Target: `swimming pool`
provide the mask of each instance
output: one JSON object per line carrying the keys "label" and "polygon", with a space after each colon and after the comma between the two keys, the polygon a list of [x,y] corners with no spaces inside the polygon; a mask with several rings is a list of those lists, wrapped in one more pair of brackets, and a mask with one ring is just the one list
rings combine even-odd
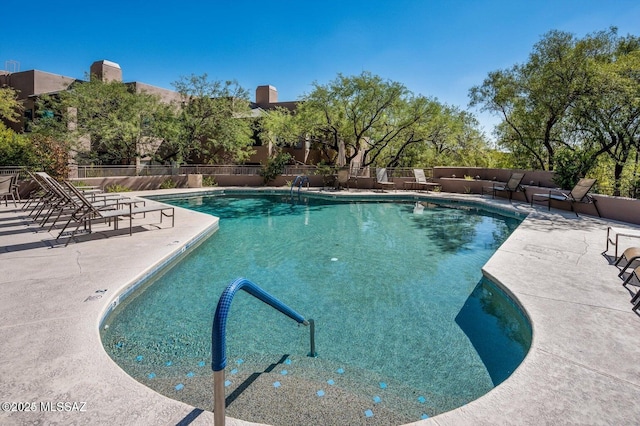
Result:
{"label": "swimming pool", "polygon": [[[316,416],[345,405],[360,415],[387,424],[406,423],[456,408],[482,395],[508,377],[526,355],[532,332],[519,310],[493,284],[483,279],[480,268],[521,221],[472,207],[456,208],[425,202],[343,202],[305,197],[293,204],[287,195],[253,196],[236,194],[169,199],[163,201],[220,216],[220,230],[167,272],[123,302],[106,321],[102,330],[104,347],[122,368],[141,382],[169,396],[211,410],[210,331],[215,304],[225,286],[240,275],[251,280],[299,312],[316,320],[318,358],[308,358],[308,331],[254,299],[239,296],[234,300],[227,328],[228,384],[228,415],[250,421],[289,425],[286,390],[293,391],[295,410],[308,409]],[[259,378],[246,384],[259,371]],[[341,402],[330,404],[332,396]],[[313,407],[323,408],[318,415]]]}

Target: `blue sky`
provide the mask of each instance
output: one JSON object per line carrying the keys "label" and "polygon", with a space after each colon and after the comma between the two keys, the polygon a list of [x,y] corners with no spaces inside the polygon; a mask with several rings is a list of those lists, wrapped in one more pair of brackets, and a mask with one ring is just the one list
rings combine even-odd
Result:
{"label": "blue sky", "polygon": [[[490,71],[507,68],[525,61],[535,43],[549,30],[568,31],[579,37],[614,26],[618,27],[620,35],[640,35],[640,2],[623,0],[536,0],[451,1],[423,0],[364,1],[336,0],[259,1],[249,0],[219,1],[168,1],[115,0],[104,3],[109,8],[96,8],[92,2],[71,0],[60,2],[34,0],[26,12],[15,2],[2,8],[4,16],[18,16],[25,19],[3,19],[0,40],[0,67],[4,68],[7,60],[17,61],[21,71],[35,69],[83,79],[93,61],[105,59],[121,64],[124,81],[139,81],[168,89],[183,76],[207,74],[211,80],[236,80],[254,96],[256,86],[270,84],[278,89],[280,101],[296,100],[311,90],[313,81],[325,85],[339,74],[356,75],[366,71],[403,84],[412,92],[436,98],[441,102],[467,109],[469,88],[480,84]],[[488,135],[496,120],[485,113],[477,115]]]}

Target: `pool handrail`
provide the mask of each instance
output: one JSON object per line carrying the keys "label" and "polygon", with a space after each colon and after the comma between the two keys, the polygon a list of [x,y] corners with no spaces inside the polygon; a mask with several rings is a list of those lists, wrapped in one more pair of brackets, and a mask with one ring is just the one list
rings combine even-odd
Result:
{"label": "pool handrail", "polygon": [[294,180],[291,186],[290,193],[291,196],[293,196],[293,190],[297,185],[298,187],[298,192],[299,194],[302,186],[302,185],[306,183],[308,187],[310,183],[308,176],[304,175],[298,175]]}
{"label": "pool handrail", "polygon": [[301,315],[247,279],[242,277],[236,279],[225,288],[217,304],[212,327],[212,369],[214,373],[214,426],[221,426],[225,425],[225,395],[224,386],[225,378],[224,369],[226,365],[226,322],[233,297],[239,290],[243,290],[299,323],[306,326],[311,324],[311,350],[308,356],[315,357],[315,339],[313,334],[315,330],[313,319],[306,320]]}

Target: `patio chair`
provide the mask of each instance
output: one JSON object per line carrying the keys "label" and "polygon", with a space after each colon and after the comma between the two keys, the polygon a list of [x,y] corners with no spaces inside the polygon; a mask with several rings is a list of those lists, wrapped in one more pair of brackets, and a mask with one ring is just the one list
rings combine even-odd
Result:
{"label": "patio chair", "polygon": [[350,172],[349,168],[345,167],[341,167],[337,172],[336,183],[335,188],[338,189],[344,188],[346,186],[347,190],[349,190]]}
{"label": "patio chair", "polygon": [[614,260],[618,258],[618,250],[620,242],[620,238],[623,237],[640,238],[640,229],[621,228],[609,226],[607,229],[607,238],[605,251],[602,253],[605,254],[608,252],[610,244],[615,248]]}
{"label": "patio chair", "polygon": [[[60,239],[72,222],[76,222],[76,228],[68,234],[68,239],[65,246],[73,239],[82,226],[85,232],[92,232],[91,227],[92,221],[99,219],[105,219],[110,225],[112,220],[114,224],[114,230],[118,230],[118,223],[120,218],[129,218],[129,235],[132,236],[133,222],[134,215],[156,212],[160,212],[160,223],[162,223],[164,217],[171,217],[172,221],[171,228],[175,223],[175,207],[164,204],[156,203],[142,206],[140,207],[135,204],[141,200],[131,199],[130,202],[113,206],[108,206],[103,209],[99,208],[78,192],[77,197],[82,206],[71,214],[68,220],[56,238],[56,240]],[[69,187],[73,186],[70,182],[64,182]]]}
{"label": "patio chair", "polygon": [[354,181],[356,190],[358,187],[358,179],[361,175],[361,170],[360,163],[358,162],[350,162],[349,182]]}
{"label": "patio chair", "polygon": [[531,206],[533,206],[534,201],[539,200],[548,203],[548,208],[550,211],[551,205],[551,200],[569,203],[571,211],[573,211],[578,218],[578,214],[574,208],[574,204],[581,202],[593,204],[599,217],[601,217],[597,204],[597,200],[589,195],[588,193],[596,182],[597,179],[581,178],[571,191],[567,193],[556,190],[551,190],[547,193],[543,193],[533,194],[531,200]]}
{"label": "patio chair", "polygon": [[625,249],[622,255],[618,258],[614,264],[614,266],[618,267],[622,260],[626,260],[626,264],[620,271],[618,275],[621,279],[625,272],[636,260],[640,259],[640,247],[630,247]]}
{"label": "patio chair", "polygon": [[378,168],[376,171],[376,183],[381,186],[381,191],[384,191],[384,188],[388,188],[390,187],[394,189],[395,191],[395,183],[389,180],[389,179],[386,168]]}
{"label": "patio chair", "polygon": [[5,206],[8,206],[8,199],[10,196],[13,201],[15,207],[17,207],[14,191],[12,185],[15,177],[8,175],[5,176],[0,176],[0,200],[4,198],[5,202]]}
{"label": "patio chair", "polygon": [[420,187],[426,190],[438,188],[441,188],[441,184],[433,182],[428,179],[425,174],[424,169],[413,169],[414,176],[415,180],[413,181],[405,181],[405,190],[407,186],[412,190],[415,186],[419,191]]}
{"label": "patio chair", "polygon": [[[57,213],[47,231],[51,231],[63,214],[72,214],[82,209],[84,206],[81,199],[86,195],[82,193],[69,182],[64,181],[66,188],[61,184],[45,172],[37,172],[31,175],[47,194],[42,197],[40,206],[33,220],[38,220],[40,215],[44,215],[40,225],[44,226],[57,211]],[[144,204],[144,200],[134,200],[128,197],[117,194],[101,194],[97,196],[91,193],[91,199],[86,200],[97,208],[102,209],[116,209],[127,203],[139,204]]]}
{"label": "patio chair", "polygon": [[18,203],[22,201],[20,196],[18,179],[19,181],[19,173],[15,173],[17,174],[12,175],[11,190],[14,196],[17,199]]}
{"label": "patio chair", "polygon": [[492,193],[492,198],[495,198],[496,192],[507,192],[510,203],[512,200],[513,193],[518,191],[522,191],[525,197],[525,199],[528,203],[528,200],[525,188],[521,184],[524,177],[525,173],[519,172],[513,172],[510,177],[506,183],[496,182],[492,184],[492,186],[487,188],[483,187],[481,191],[481,195],[484,195],[485,192]]}

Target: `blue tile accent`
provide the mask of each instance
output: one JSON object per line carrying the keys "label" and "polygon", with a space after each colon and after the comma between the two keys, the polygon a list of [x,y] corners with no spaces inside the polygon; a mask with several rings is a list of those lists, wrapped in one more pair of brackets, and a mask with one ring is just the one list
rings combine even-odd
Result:
{"label": "blue tile accent", "polygon": [[375,414],[371,411],[373,410],[367,409],[364,413],[366,417],[373,417],[374,415]]}
{"label": "blue tile accent", "polygon": [[322,390],[318,390],[317,392],[317,396],[319,397],[323,397],[325,394],[326,393]]}
{"label": "blue tile accent", "polygon": [[175,386],[175,390],[179,391],[183,389],[184,387],[184,385],[183,384],[179,384]]}

